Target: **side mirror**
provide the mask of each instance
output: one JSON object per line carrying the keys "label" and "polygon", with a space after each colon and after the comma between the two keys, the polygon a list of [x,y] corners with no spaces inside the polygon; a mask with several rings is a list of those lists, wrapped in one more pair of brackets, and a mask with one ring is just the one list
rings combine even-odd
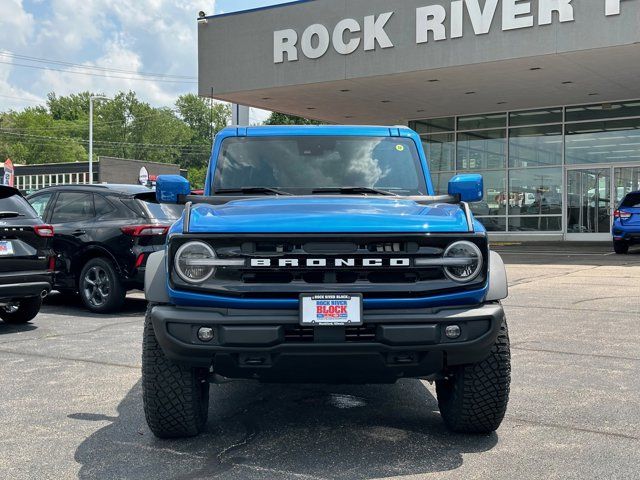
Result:
{"label": "side mirror", "polygon": [[484,191],[484,184],[482,175],[476,174],[462,174],[454,176],[449,182],[448,189],[449,196],[459,196],[462,202],[478,202],[483,199]]}
{"label": "side mirror", "polygon": [[159,203],[177,204],[179,201],[179,196],[184,195],[189,195],[191,192],[191,187],[189,181],[183,177],[178,175],[160,175],[156,181],[156,198]]}

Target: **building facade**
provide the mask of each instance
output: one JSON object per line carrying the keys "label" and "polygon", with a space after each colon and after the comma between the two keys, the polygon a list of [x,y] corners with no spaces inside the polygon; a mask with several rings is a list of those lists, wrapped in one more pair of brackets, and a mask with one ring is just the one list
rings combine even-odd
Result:
{"label": "building facade", "polygon": [[[157,175],[165,174],[186,175],[186,171],[181,170],[178,165],[160,163],[110,157],[99,157],[98,161],[93,164],[93,183],[128,184],[138,184],[143,183],[151,185]],[[23,192],[28,194],[49,186],[73,184],[89,184],[89,162],[84,162],[43,164],[15,166],[14,186]]]}
{"label": "building facade", "polygon": [[409,125],[422,134],[435,183],[441,192],[455,172],[479,172],[485,176],[485,201],[473,208],[496,239],[531,239],[608,240],[613,211],[624,193],[640,187],[640,0],[303,0],[273,7],[200,19],[199,26],[199,93],[240,104],[318,119],[329,123]]}

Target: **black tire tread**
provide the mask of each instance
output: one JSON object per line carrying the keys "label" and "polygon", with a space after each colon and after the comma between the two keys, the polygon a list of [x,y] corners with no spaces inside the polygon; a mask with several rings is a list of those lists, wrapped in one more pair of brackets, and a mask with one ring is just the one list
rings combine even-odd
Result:
{"label": "black tire tread", "polygon": [[154,435],[160,438],[178,438],[195,436],[202,432],[206,424],[208,413],[208,406],[209,384],[202,371],[197,369],[185,367],[174,363],[166,357],[157,341],[149,315],[151,304],[147,311],[144,330],[142,364],[142,386],[144,410],[147,423]]}
{"label": "black tire tread", "polygon": [[41,308],[42,302],[42,297],[30,297],[19,300],[19,307],[17,311],[12,313],[0,309],[0,318],[5,322],[9,324],[22,324],[27,323],[34,319],[38,314]]}
{"label": "black tire tread", "polygon": [[616,254],[623,255],[627,254],[629,250],[629,245],[627,242],[621,241],[614,241],[614,250]]}
{"label": "black tire tread", "polygon": [[509,398],[511,374],[510,353],[510,344],[506,320],[503,320],[499,335],[492,348],[491,354],[484,361],[454,369],[452,378],[436,382],[436,388],[439,406],[443,420],[449,429],[459,433],[488,434],[498,429],[504,418]]}

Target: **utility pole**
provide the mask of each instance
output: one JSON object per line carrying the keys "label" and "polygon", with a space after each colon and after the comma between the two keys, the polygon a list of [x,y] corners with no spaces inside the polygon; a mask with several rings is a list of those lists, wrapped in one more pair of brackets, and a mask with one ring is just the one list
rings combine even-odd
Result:
{"label": "utility pole", "polygon": [[214,89],[215,88],[211,87],[210,108],[210,132],[211,148],[213,148],[214,138],[213,131],[214,133],[213,122],[213,114],[214,102],[213,97],[214,93]]}
{"label": "utility pole", "polygon": [[89,184],[93,184],[93,124],[94,100],[109,100],[109,98],[104,96],[98,96],[90,95],[89,100],[89,164]]}

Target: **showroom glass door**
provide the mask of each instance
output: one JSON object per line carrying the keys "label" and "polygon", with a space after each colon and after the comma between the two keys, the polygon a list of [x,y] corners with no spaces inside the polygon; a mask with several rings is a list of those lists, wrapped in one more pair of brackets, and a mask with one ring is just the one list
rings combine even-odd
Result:
{"label": "showroom glass door", "polygon": [[606,240],[610,238],[611,221],[615,200],[612,196],[613,170],[610,166],[604,167],[593,167],[586,169],[567,169],[567,214],[566,218],[567,240],[574,240],[593,241]]}

